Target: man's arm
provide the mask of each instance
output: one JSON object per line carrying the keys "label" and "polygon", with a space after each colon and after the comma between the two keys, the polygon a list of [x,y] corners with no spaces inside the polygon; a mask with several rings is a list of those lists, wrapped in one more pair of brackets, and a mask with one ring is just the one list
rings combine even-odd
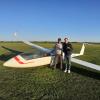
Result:
{"label": "man's arm", "polygon": [[73,50],[73,48],[71,43],[69,43],[69,47],[72,52]]}
{"label": "man's arm", "polygon": [[71,43],[70,44],[71,51],[73,51],[73,47]]}

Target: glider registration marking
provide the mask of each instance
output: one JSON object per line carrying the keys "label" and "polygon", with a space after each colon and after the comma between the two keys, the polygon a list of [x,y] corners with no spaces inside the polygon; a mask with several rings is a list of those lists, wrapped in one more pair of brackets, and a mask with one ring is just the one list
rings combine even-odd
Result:
{"label": "glider registration marking", "polygon": [[32,63],[34,62],[28,62],[26,63],[22,62],[17,56],[13,58],[20,64],[25,64]]}

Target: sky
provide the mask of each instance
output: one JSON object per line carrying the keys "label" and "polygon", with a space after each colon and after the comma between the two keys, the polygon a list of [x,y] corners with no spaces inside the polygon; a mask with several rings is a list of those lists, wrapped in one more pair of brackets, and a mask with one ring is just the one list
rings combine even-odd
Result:
{"label": "sky", "polygon": [[17,35],[22,38],[31,41],[56,41],[58,37],[62,37],[62,42],[64,37],[68,37],[70,41],[77,41],[82,42],[80,41],[89,42],[100,42],[100,0],[0,0],[0,40],[7,41],[9,41],[16,40],[13,35],[14,32],[17,32]]}

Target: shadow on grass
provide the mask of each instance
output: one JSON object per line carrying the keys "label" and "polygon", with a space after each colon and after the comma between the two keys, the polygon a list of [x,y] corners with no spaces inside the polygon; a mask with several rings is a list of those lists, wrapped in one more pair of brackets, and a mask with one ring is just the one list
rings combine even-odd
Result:
{"label": "shadow on grass", "polygon": [[[92,78],[99,80],[100,80],[100,73],[98,71],[90,70],[89,68],[85,69],[83,68],[85,67],[81,67],[80,69],[80,67],[72,66],[71,69],[71,71],[79,74],[83,76],[89,77]],[[60,66],[59,68],[60,65],[58,64],[56,68],[60,70]],[[64,72],[65,68],[65,64],[63,64],[63,69],[62,69]],[[51,66],[47,67],[50,68],[54,70],[54,66],[50,67]],[[80,64],[80,66],[81,66],[81,65]]]}
{"label": "shadow on grass", "polygon": [[0,100],[7,100],[5,99],[1,97],[0,96]]}
{"label": "shadow on grass", "polygon": [[14,50],[3,46],[1,47],[3,48],[9,51],[10,52],[3,53],[5,54],[0,55],[0,60],[2,61],[6,61],[15,56],[21,53],[22,53],[24,52]]}
{"label": "shadow on grass", "polygon": [[71,69],[72,71],[81,75],[92,78],[100,80],[100,73],[92,71],[93,70],[87,69],[82,68],[84,67],[80,68],[75,66],[72,66]]}

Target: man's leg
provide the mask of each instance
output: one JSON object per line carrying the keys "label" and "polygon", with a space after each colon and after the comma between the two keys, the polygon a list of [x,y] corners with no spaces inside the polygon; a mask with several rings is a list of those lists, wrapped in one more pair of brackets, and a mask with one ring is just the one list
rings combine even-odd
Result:
{"label": "man's leg", "polygon": [[68,64],[67,62],[67,67],[68,73],[70,73],[71,65],[71,56],[70,54],[67,58]]}
{"label": "man's leg", "polygon": [[55,62],[54,67],[55,69],[58,62],[58,55],[55,56]]}
{"label": "man's leg", "polygon": [[65,63],[65,71],[63,72],[67,72],[67,68],[68,64],[67,56],[65,55],[64,59]]}
{"label": "man's leg", "polygon": [[54,65],[55,57],[51,57],[50,66],[50,67]]}
{"label": "man's leg", "polygon": [[60,67],[62,71],[62,55],[60,55]]}

